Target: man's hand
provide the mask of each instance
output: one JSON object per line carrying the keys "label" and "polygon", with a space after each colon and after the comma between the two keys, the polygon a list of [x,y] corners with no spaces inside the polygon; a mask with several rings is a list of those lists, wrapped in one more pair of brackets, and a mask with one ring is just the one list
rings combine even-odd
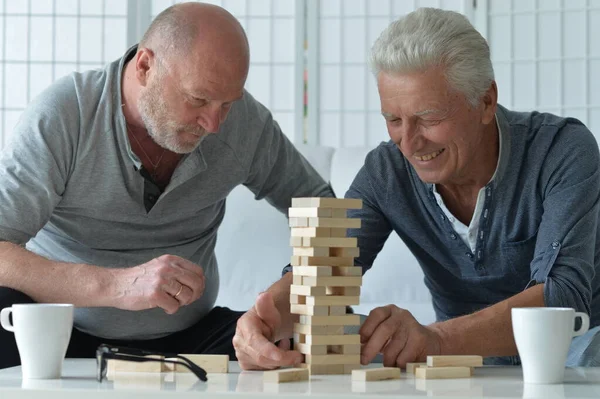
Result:
{"label": "man's hand", "polygon": [[283,366],[292,366],[302,362],[302,356],[299,352],[290,350],[290,341],[286,338],[280,341],[279,347],[274,344],[281,327],[281,316],[270,293],[264,292],[259,295],[253,308],[244,314],[237,322],[236,334],[233,339],[233,344],[236,351],[236,356],[241,368],[245,370],[256,370],[273,369]]}
{"label": "man's hand", "polygon": [[438,355],[441,351],[441,339],[437,331],[432,328],[419,324],[409,311],[391,305],[373,309],[360,329],[361,341],[364,345],[362,349],[361,364],[369,364],[378,353],[383,353],[384,366],[404,368],[407,362],[425,361],[427,355]]}
{"label": "man's hand", "polygon": [[204,291],[205,285],[205,276],[201,267],[183,258],[172,255],[163,255],[148,262],[135,267],[123,269],[109,269],[113,277],[116,294],[115,307],[128,310],[143,310],[158,307],[163,309],[168,314],[172,314],[178,311],[180,307],[190,304],[200,298]]}

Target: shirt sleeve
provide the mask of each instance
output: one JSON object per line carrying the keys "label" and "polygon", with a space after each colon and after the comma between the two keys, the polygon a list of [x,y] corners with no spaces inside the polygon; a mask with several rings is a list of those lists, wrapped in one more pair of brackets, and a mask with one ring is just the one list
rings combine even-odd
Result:
{"label": "shirt sleeve", "polygon": [[532,280],[529,286],[539,283],[545,283],[544,294],[545,305],[549,307],[570,307],[590,315],[592,294],[592,280],[595,275],[595,269],[598,238],[598,227],[600,188],[600,158],[596,141],[592,134],[581,123],[571,120],[558,133],[542,168],[542,180],[543,215],[539,226],[534,257],[531,263]]}
{"label": "shirt sleeve", "polygon": [[362,267],[364,273],[371,268],[378,254],[382,249],[392,230],[391,225],[381,209],[385,209],[386,196],[383,182],[373,183],[378,176],[385,176],[377,171],[381,169],[377,155],[377,149],[368,154],[365,163],[356,176],[345,196],[347,198],[361,199],[363,203],[362,209],[348,210],[348,217],[361,219],[361,229],[348,229],[348,237],[356,237],[360,251],[360,256],[355,259],[355,265]]}
{"label": "shirt sleeve", "polygon": [[[64,133],[70,129],[69,122],[77,112],[73,112],[77,103],[69,94],[67,78],[63,78],[37,97],[23,113],[12,133],[10,141],[0,154],[0,240],[23,245],[47,223],[54,209],[61,199],[67,183],[75,142],[73,138]],[[71,115],[69,121],[64,115]]]}
{"label": "shirt sleeve", "polygon": [[285,214],[291,205],[291,197],[334,197],[334,193],[329,185],[299,152],[281,130],[277,122],[273,120],[272,115],[267,109],[255,100],[251,99],[254,103],[248,107],[251,111],[260,114],[261,128],[257,141],[254,145],[255,150],[250,161],[248,177],[244,184],[254,193],[257,200],[264,198],[272,205]]}

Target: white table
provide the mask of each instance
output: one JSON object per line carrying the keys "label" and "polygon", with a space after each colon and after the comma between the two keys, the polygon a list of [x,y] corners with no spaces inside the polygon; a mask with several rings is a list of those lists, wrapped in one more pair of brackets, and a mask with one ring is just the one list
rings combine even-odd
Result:
{"label": "white table", "polygon": [[[62,380],[22,380],[20,367],[0,370],[0,399],[46,398],[51,399],[87,399],[106,398],[115,399],[171,397],[184,398],[208,398],[228,396],[261,397],[278,395],[290,399],[294,398],[329,399],[340,397],[374,398],[389,397],[415,398],[426,396],[436,396],[462,398],[467,397],[524,398],[600,398],[600,368],[585,368],[567,369],[565,383],[560,385],[535,385],[523,384],[521,368],[517,367],[486,367],[476,369],[473,377],[469,379],[437,380],[415,380],[412,375],[402,374],[401,380],[370,382],[352,382],[350,376],[313,376],[310,381],[279,384],[262,382],[262,372],[241,372],[236,362],[230,362],[230,374],[208,374],[209,382],[203,383],[191,374],[164,373],[160,374],[132,373],[122,373],[113,381],[96,382],[96,365],[94,359],[67,359],[64,364]],[[381,367],[375,364],[370,367]]]}

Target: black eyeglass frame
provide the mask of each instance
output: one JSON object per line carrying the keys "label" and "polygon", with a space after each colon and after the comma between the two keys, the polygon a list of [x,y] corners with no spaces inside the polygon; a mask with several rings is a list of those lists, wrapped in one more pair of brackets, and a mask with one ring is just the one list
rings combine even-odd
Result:
{"label": "black eyeglass frame", "polygon": [[[157,362],[182,365],[187,368],[202,381],[207,381],[207,374],[205,370],[184,356],[174,353],[143,350],[144,349],[118,347],[105,344],[101,344],[96,350],[97,372],[97,379],[99,383],[106,377],[107,371],[107,359],[112,359],[137,362],[144,362],[153,361]],[[164,359],[148,357],[147,356],[163,356]],[[181,360],[172,360],[166,358],[175,358]]]}

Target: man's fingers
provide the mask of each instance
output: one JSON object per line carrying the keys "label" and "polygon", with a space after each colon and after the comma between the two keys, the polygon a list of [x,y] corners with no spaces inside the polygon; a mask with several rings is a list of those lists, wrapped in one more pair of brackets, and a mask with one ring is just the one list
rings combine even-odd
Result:
{"label": "man's fingers", "polygon": [[189,272],[193,273],[199,277],[204,277],[204,272],[203,268],[196,264],[186,259],[179,257],[174,257],[168,260],[171,265],[176,265]]}
{"label": "man's fingers", "polygon": [[264,336],[260,335],[249,338],[248,343],[244,351],[252,358],[254,363],[260,367],[271,368],[296,365],[302,361],[302,355],[296,351],[288,351],[280,349],[273,343],[267,340]]}
{"label": "man's fingers", "polygon": [[394,332],[394,328],[390,319],[387,319],[379,324],[375,330],[370,336],[367,342],[363,347],[361,352],[361,364],[369,364],[377,354],[381,352],[392,336]]}
{"label": "man's fingers", "polygon": [[391,316],[391,310],[386,307],[380,307],[372,310],[369,314],[359,331],[361,338],[361,342],[364,343],[368,342],[373,334],[379,326],[382,323]]}
{"label": "man's fingers", "polygon": [[407,340],[405,334],[394,334],[384,347],[382,351],[383,353],[383,363],[385,367],[396,367],[396,363],[399,357],[404,350],[406,350]]}
{"label": "man's fingers", "polygon": [[168,314],[174,314],[181,306],[180,302],[167,292],[162,291],[155,294],[155,298],[156,306],[161,308]]}
{"label": "man's fingers", "polygon": [[275,305],[274,300],[271,294],[267,292],[262,292],[264,293],[259,294],[254,307],[258,316],[262,321],[271,331],[272,334],[280,327],[281,323],[281,316],[278,310]]}

